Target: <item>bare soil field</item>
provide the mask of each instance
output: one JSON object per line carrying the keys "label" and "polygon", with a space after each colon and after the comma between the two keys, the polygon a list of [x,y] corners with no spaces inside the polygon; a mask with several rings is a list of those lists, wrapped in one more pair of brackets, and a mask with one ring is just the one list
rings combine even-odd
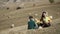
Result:
{"label": "bare soil field", "polygon": [[[16,10],[12,11],[8,10],[4,9],[6,10],[1,9],[3,10],[0,10],[0,30],[1,30],[5,29],[10,28],[11,24],[15,24],[15,27],[27,24],[27,20],[28,20],[29,13],[33,13],[32,14],[35,18],[39,18],[40,19],[42,11],[46,11],[50,14],[48,15],[52,15],[53,16],[53,20],[54,19],[60,18],[59,14],[60,16],[60,4],[52,6],[47,6],[35,7],[24,9]],[[35,14],[38,14],[38,16],[35,16]]]}
{"label": "bare soil field", "polygon": [[[7,10],[6,8],[3,7],[3,9],[0,9],[0,34],[60,34],[60,4],[43,4],[43,5],[40,5],[38,4],[35,6],[33,7],[33,6],[30,6],[31,4],[30,5],[27,3],[28,5],[26,6],[25,4],[23,9],[19,9],[19,10],[17,10],[15,9],[16,6],[14,6],[15,4],[14,5],[13,4],[11,5],[12,7],[11,8],[14,8],[13,10]],[[32,16],[34,16],[34,18],[39,18],[40,20],[41,14],[44,11],[48,12],[48,13],[50,16],[53,16],[53,22],[51,23],[52,25],[50,27],[47,28],[43,28],[43,29],[36,29],[36,30],[27,30],[27,22],[28,22],[28,17],[30,12]],[[15,26],[14,28],[11,28],[11,25],[14,24]],[[34,15],[37,14],[37,16]],[[13,6],[12,6],[13,5]],[[14,7],[13,6],[14,6]],[[48,33],[47,33],[48,32]]]}

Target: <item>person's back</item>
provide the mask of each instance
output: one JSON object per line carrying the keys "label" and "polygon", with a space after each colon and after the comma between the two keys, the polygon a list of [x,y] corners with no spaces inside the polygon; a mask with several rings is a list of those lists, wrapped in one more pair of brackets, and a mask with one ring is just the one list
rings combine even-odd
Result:
{"label": "person's back", "polygon": [[35,29],[35,22],[32,20],[31,19],[28,23],[28,29]]}
{"label": "person's back", "polygon": [[35,22],[32,16],[29,16],[28,27],[28,29],[35,29],[35,25],[36,27]]}

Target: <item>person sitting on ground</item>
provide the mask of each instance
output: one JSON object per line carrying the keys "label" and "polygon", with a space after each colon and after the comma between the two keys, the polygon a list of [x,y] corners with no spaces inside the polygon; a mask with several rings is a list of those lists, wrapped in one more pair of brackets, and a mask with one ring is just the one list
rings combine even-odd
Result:
{"label": "person sitting on ground", "polygon": [[36,26],[33,16],[29,16],[28,27],[28,29],[35,29]]}
{"label": "person sitting on ground", "polygon": [[41,17],[40,21],[42,21],[42,27],[48,27],[52,24],[49,23],[51,23],[51,19],[48,15],[47,12],[43,12]]}

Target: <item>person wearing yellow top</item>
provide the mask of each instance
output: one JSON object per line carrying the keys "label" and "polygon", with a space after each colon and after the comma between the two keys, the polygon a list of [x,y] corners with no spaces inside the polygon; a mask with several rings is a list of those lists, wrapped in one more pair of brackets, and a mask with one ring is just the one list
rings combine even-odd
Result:
{"label": "person wearing yellow top", "polygon": [[51,23],[51,19],[48,15],[48,17],[44,18],[44,21],[47,23],[49,23],[50,20]]}
{"label": "person wearing yellow top", "polygon": [[46,12],[42,12],[42,15],[40,20],[36,18],[35,17],[35,22],[38,26],[39,29],[40,25],[42,27],[48,27],[52,24],[50,24],[52,21],[52,16],[48,16],[48,13]]}
{"label": "person wearing yellow top", "polygon": [[50,24],[52,20],[51,21],[51,16],[49,17],[47,12],[43,12],[41,17],[40,21],[42,21],[42,25],[43,23],[42,27],[48,27],[52,24]]}

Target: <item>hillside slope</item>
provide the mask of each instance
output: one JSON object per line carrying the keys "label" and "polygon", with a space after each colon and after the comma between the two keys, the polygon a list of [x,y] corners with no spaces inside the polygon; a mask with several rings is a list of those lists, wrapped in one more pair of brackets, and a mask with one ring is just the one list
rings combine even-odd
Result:
{"label": "hillside slope", "polygon": [[1,31],[0,34],[29,34],[27,33],[32,34],[60,34],[60,18],[58,19],[52,20],[54,21],[50,24],[53,24],[49,27],[40,29],[32,30],[28,30],[26,25],[17,27],[10,29]]}
{"label": "hillside slope", "polygon": [[[50,5],[45,6],[41,6],[33,8],[32,6],[32,8],[22,9],[13,11],[5,10],[1,10],[0,13],[0,30],[2,30],[10,28],[11,24],[15,24],[15,27],[23,25],[26,25],[28,20],[29,13],[33,13],[31,14],[36,18],[40,18],[41,16],[41,14],[43,10],[48,12],[50,16],[51,14],[53,16],[53,20],[54,19],[60,18],[60,3],[59,5],[55,5],[49,6]],[[35,14],[38,14],[38,16],[35,16]]]}

